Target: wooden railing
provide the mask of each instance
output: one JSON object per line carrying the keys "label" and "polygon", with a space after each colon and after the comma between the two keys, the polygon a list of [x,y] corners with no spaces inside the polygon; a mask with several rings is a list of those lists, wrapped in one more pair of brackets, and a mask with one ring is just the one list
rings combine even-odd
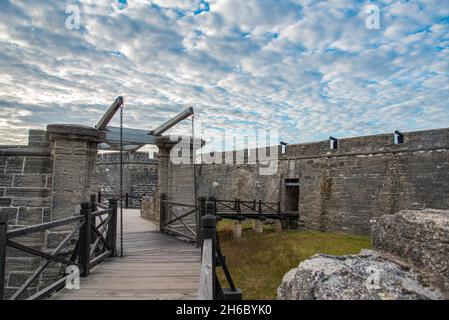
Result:
{"label": "wooden railing", "polygon": [[[217,219],[214,215],[207,214],[201,217],[202,258],[201,261],[200,280],[198,294],[198,300],[242,300],[242,294],[240,290],[236,288],[226,263],[225,257],[222,252],[216,227]],[[229,288],[223,288],[215,270],[219,267],[223,268],[222,269]]]}
{"label": "wooden railing", "polygon": [[270,202],[259,200],[247,200],[247,201],[238,199],[232,200],[222,200],[211,197],[207,201],[207,208],[208,212],[221,218],[237,220],[254,219],[260,220],[273,219],[282,220],[292,218],[298,218],[298,212],[282,212],[280,202]]}
{"label": "wooden railing", "polygon": [[[90,270],[101,262],[107,257],[116,255],[117,204],[117,200],[111,199],[107,207],[95,202],[95,195],[93,195],[90,202],[81,203],[80,215],[16,229],[8,230],[7,215],[0,215],[0,299],[4,300],[5,280],[5,271],[7,247],[15,249],[25,253],[42,259],[39,266],[8,299],[14,300],[19,299],[24,296],[30,286],[53,261],[68,266],[72,265],[78,267],[82,277],[88,276]],[[38,250],[34,245],[25,245],[13,240],[19,237],[41,232],[45,232],[62,226],[72,226],[62,241],[53,249],[49,251],[42,249]],[[63,287],[66,282],[74,274],[65,274],[52,283],[29,296],[25,299],[32,300],[45,298]],[[71,242],[75,239],[75,245]]]}
{"label": "wooden railing", "polygon": [[[198,210],[195,204],[187,204],[170,201],[167,198],[166,194],[161,194],[160,199],[160,230],[164,232],[183,237],[193,242],[198,242],[198,229],[194,226],[198,224],[199,217],[198,214]],[[191,226],[193,222],[195,225]]]}

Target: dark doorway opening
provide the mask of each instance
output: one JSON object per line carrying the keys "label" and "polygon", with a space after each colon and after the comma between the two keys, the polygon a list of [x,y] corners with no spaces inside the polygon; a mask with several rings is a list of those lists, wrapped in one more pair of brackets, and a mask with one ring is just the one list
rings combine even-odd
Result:
{"label": "dark doorway opening", "polygon": [[285,181],[286,193],[286,211],[291,212],[295,212],[299,211],[299,179],[286,179]]}

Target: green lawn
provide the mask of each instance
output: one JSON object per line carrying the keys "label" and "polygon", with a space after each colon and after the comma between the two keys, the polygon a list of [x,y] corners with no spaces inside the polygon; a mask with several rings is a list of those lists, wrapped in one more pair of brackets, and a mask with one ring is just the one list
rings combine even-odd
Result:
{"label": "green lawn", "polygon": [[[311,231],[285,230],[281,233],[275,233],[272,225],[265,225],[263,234],[257,234],[251,230],[251,225],[248,221],[243,223],[243,237],[235,240],[232,233],[232,221],[222,220],[218,227],[220,240],[223,252],[226,257],[226,261],[236,286],[242,290],[244,299],[276,299],[276,291],[284,274],[304,260],[317,253],[341,255],[358,253],[363,248],[371,248],[371,241],[369,237],[355,236],[339,233],[327,233]],[[220,279],[223,286],[227,287],[224,276],[220,273]]]}

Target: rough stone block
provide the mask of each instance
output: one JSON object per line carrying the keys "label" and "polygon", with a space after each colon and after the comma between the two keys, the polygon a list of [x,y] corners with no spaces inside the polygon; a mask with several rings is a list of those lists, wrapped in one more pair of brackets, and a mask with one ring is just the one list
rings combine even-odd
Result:
{"label": "rough stone block", "polygon": [[0,208],[0,214],[7,214],[8,216],[8,224],[11,225],[15,225],[18,211],[18,208],[4,207],[2,208]]}
{"label": "rough stone block", "polygon": [[45,188],[46,184],[46,177],[45,175],[33,174],[24,175],[20,174],[16,174],[14,177],[14,181],[13,186],[16,187],[28,187]]}
{"label": "rough stone block", "polygon": [[12,198],[0,198],[0,207],[7,207],[11,206],[12,202]]}
{"label": "rough stone block", "polygon": [[[9,274],[7,286],[10,288],[18,288],[34,273],[30,272],[11,272]],[[38,285],[39,278],[36,278],[31,282],[30,287],[37,287]]]}
{"label": "rough stone block", "polygon": [[52,162],[50,157],[27,157],[25,161],[24,173],[37,173],[48,174],[52,173]]}
{"label": "rough stone block", "polygon": [[50,195],[50,189],[42,188],[6,188],[5,196],[6,194],[6,196],[30,198],[35,197],[49,197]]}
{"label": "rough stone block", "polygon": [[17,207],[49,207],[51,202],[50,198],[48,197],[44,197],[46,198],[14,198],[12,204],[12,206]]}
{"label": "rough stone block", "polygon": [[39,266],[41,262],[41,258],[35,256],[34,258],[12,257],[7,257],[6,260],[7,270],[20,271],[27,271],[34,270]]}
{"label": "rough stone block", "polygon": [[449,294],[449,210],[404,210],[392,215],[386,215],[379,218],[372,228],[373,247],[377,250],[389,253],[399,257],[406,261],[415,267],[430,273],[430,277],[429,281],[441,288],[446,288]]}
{"label": "rough stone block", "polygon": [[4,156],[0,156],[0,173],[2,173],[5,171],[6,163],[6,159],[8,159]]}
{"label": "rough stone block", "polygon": [[23,169],[24,158],[18,157],[14,157],[12,158],[8,158],[6,162],[5,174],[6,173],[22,173]]}
{"label": "rough stone block", "polygon": [[4,174],[0,173],[0,186],[3,187],[11,187],[14,175],[12,174]]}
{"label": "rough stone block", "polygon": [[33,225],[37,224],[42,223],[43,219],[43,209],[41,208],[35,208],[21,207],[18,214],[17,223],[19,225]]}
{"label": "rough stone block", "polygon": [[374,255],[368,255],[336,256],[316,255],[300,263],[298,268],[293,269],[287,273],[278,289],[278,299],[283,300],[414,300],[443,299],[441,293],[425,287],[418,280],[418,275],[392,262]]}

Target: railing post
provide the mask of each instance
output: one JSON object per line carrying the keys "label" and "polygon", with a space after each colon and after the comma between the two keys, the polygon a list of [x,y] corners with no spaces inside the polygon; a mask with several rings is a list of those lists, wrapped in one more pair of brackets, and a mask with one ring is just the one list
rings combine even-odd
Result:
{"label": "railing post", "polygon": [[92,210],[90,201],[81,203],[81,208],[80,215],[84,216],[85,222],[81,228],[79,234],[79,263],[83,269],[81,275],[83,277],[87,277],[89,274],[90,262],[91,228],[92,219],[91,214],[91,210]]}
{"label": "railing post", "polygon": [[263,201],[259,200],[258,205],[258,213],[259,215],[262,214],[262,202]]}
{"label": "railing post", "polygon": [[277,213],[280,214],[281,212],[281,203],[279,200],[277,203]]}
{"label": "railing post", "polygon": [[162,193],[160,196],[160,231],[163,231],[165,223],[166,215],[166,209],[164,200],[168,199],[167,198],[166,194]]}
{"label": "railing post", "polygon": [[111,249],[111,256],[113,257],[117,256],[116,242],[117,240],[117,200],[115,199],[109,199],[109,208],[112,209],[111,218],[109,222],[107,235],[107,239],[106,239]]}
{"label": "railing post", "polygon": [[203,240],[202,249],[202,259],[199,294],[199,299],[204,300],[214,300],[217,298],[216,277],[216,270],[215,272],[216,264],[216,216],[208,214],[201,217],[202,223],[201,235]]}
{"label": "railing post", "polygon": [[203,238],[202,237],[202,219],[207,213],[207,201],[205,197],[201,197],[197,200],[199,200],[199,215],[197,233],[197,245],[200,246],[202,245]]}
{"label": "railing post", "polygon": [[99,202],[101,205],[102,201],[101,203],[102,197],[100,190],[97,195],[98,204]]}
{"label": "railing post", "polygon": [[6,254],[7,240],[7,227],[8,215],[6,214],[0,214],[0,300],[4,300],[5,275]]}
{"label": "railing post", "polygon": [[125,195],[125,208],[128,208],[129,206],[129,195],[127,192]]}
{"label": "railing post", "polygon": [[91,207],[93,212],[97,211],[96,210],[96,196],[95,194],[91,194],[90,197]]}

